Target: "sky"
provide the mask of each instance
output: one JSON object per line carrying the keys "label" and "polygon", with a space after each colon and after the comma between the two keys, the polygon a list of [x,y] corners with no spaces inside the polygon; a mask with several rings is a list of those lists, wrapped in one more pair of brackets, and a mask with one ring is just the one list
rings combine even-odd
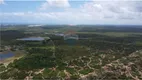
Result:
{"label": "sky", "polygon": [[0,22],[3,23],[19,23],[38,24],[100,24],[105,25],[105,24],[124,25],[142,25],[142,0],[0,0]]}

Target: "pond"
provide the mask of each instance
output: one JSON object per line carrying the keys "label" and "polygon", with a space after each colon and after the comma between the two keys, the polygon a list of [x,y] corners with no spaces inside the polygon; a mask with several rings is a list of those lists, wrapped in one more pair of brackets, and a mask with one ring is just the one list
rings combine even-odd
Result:
{"label": "pond", "polygon": [[11,52],[7,52],[9,53],[0,53],[0,60],[3,60],[7,58],[13,57],[15,54]]}
{"label": "pond", "polygon": [[24,38],[18,39],[16,40],[27,41],[43,41],[45,39],[42,37],[27,37],[29,38]]}

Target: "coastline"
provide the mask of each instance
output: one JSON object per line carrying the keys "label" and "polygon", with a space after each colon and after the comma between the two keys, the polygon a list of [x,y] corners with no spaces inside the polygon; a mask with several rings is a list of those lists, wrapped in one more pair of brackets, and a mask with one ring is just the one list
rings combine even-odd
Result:
{"label": "coastline", "polygon": [[4,64],[6,66],[10,63],[14,61],[15,59],[19,59],[23,57],[24,55],[24,51],[3,51],[5,52],[1,52],[0,54],[7,54],[5,53],[11,52],[15,54],[13,57],[5,58],[7,59],[0,60],[0,64]]}
{"label": "coastline", "polygon": [[24,56],[14,57],[16,56],[12,57],[11,57],[0,61],[0,64],[4,64],[6,66],[10,63],[12,63],[15,59],[19,59],[23,57]]}

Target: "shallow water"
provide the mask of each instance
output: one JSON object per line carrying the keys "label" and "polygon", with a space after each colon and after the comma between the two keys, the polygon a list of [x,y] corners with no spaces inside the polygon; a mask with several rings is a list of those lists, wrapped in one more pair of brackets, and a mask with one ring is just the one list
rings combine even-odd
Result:
{"label": "shallow water", "polygon": [[41,41],[45,39],[41,37],[30,37],[28,38],[22,38],[17,40],[28,41]]}
{"label": "shallow water", "polygon": [[13,57],[15,54],[11,52],[7,52],[9,53],[1,53],[0,56],[0,60],[3,60],[7,58]]}

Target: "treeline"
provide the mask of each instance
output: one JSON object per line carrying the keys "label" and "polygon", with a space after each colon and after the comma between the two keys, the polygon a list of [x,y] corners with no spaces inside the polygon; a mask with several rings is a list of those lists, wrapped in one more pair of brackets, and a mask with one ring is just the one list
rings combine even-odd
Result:
{"label": "treeline", "polygon": [[124,44],[131,43],[135,43],[137,41],[142,41],[142,35],[133,35],[122,37],[114,37],[102,35],[96,34],[89,34],[85,33],[87,34],[83,33],[85,34],[78,34],[79,36],[79,38],[86,38],[100,41],[106,41],[120,43],[126,43]]}
{"label": "treeline", "polygon": [[79,34],[79,37],[83,38],[87,38],[89,39],[79,40],[78,43],[80,45],[84,45],[89,47],[92,48],[92,49],[95,53],[96,51],[101,52],[110,52],[119,53],[123,53],[127,54],[128,52],[128,54],[140,49],[142,49],[142,46],[140,45],[135,44],[137,43],[138,40],[139,42],[142,41],[142,37],[141,36],[137,36],[123,37],[113,37],[100,35],[94,34]]}
{"label": "treeline", "polygon": [[142,32],[142,28],[140,27],[107,27],[103,26],[105,27],[84,27],[79,31],[82,32],[136,32],[134,33],[140,32],[141,33]]}
{"label": "treeline", "polygon": [[21,38],[26,36],[24,33],[16,30],[9,30],[5,31],[0,31],[1,35],[1,39],[4,40],[9,40],[9,41],[13,39]]}

